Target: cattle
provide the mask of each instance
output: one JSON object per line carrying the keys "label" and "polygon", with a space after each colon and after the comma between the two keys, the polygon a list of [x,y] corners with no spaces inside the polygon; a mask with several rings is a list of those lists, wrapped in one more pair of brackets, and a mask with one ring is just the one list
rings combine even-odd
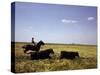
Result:
{"label": "cattle", "polygon": [[21,47],[25,49],[24,52],[24,53],[28,53],[26,52],[30,50],[33,51],[39,51],[41,46],[46,44],[42,41],[40,41],[36,44],[38,45],[25,45]]}
{"label": "cattle", "polygon": [[79,53],[77,52],[63,51],[61,51],[60,59],[64,58],[67,59],[75,59],[76,57],[79,58]]}
{"label": "cattle", "polygon": [[41,51],[37,52],[33,52],[29,53],[32,55],[30,55],[31,59],[32,60],[45,59],[49,58],[49,59],[53,58],[49,55],[51,54],[55,54],[54,53],[53,49],[48,49]]}

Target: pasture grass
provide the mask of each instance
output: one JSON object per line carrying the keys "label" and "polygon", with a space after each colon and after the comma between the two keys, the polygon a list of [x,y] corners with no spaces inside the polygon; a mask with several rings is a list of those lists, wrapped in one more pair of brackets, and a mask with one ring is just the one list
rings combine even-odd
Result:
{"label": "pasture grass", "polygon": [[[95,45],[75,45],[71,44],[73,45],[67,44],[69,45],[65,44],[46,44],[46,45],[41,47],[41,50],[45,50],[46,49],[51,48],[53,49],[55,53],[52,58],[53,59],[46,59],[34,60],[30,60],[30,56],[29,54],[25,54],[23,51],[22,46],[28,44],[26,43],[17,43],[19,42],[15,43],[15,68],[16,73],[32,72],[41,72],[56,71],[71,70],[86,69],[98,68],[97,67],[97,46]],[[80,58],[72,59],[74,60],[63,59],[59,59],[60,53],[60,51],[64,51],[62,50],[67,51],[75,51],[79,52]]]}

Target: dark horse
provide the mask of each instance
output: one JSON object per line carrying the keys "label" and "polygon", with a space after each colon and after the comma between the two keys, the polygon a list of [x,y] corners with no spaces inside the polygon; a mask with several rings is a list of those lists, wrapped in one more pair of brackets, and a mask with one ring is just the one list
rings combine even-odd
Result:
{"label": "dark horse", "polygon": [[34,45],[26,45],[21,48],[24,48],[25,49],[24,52],[25,53],[30,50],[33,51],[37,51],[37,53],[40,49],[41,45],[45,45],[46,44],[42,41],[39,41],[36,45],[32,46]]}

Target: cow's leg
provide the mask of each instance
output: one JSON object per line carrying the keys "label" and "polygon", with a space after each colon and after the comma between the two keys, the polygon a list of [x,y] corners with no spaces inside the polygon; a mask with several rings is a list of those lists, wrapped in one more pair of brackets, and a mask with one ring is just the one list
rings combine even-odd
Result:
{"label": "cow's leg", "polygon": [[49,59],[51,59],[51,56],[48,56]]}
{"label": "cow's leg", "polygon": [[75,57],[75,58],[79,58],[80,57],[78,52]]}
{"label": "cow's leg", "polygon": [[65,58],[61,55],[60,58],[61,59]]}
{"label": "cow's leg", "polygon": [[77,57],[79,58],[80,57],[78,53]]}

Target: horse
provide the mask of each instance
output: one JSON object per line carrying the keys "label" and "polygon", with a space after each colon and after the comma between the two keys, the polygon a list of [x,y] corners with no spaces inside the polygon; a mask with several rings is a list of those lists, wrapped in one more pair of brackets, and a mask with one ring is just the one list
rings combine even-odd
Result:
{"label": "horse", "polygon": [[41,46],[46,44],[41,40],[42,41],[39,41],[36,45],[32,46],[34,45],[25,45],[21,47],[25,49],[24,52],[25,53],[30,50],[33,51],[37,51],[38,52],[39,51]]}

